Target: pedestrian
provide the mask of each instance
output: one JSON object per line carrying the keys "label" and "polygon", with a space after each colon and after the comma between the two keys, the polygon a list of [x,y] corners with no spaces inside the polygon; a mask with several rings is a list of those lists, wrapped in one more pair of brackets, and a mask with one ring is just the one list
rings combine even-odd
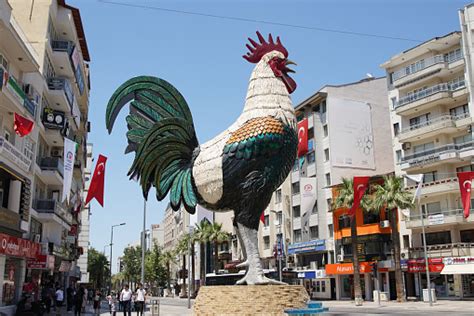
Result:
{"label": "pedestrian", "polygon": [[137,293],[133,292],[132,293],[131,303],[132,311],[136,311],[137,310],[136,301],[136,294]]}
{"label": "pedestrian", "polygon": [[56,308],[56,315],[63,315],[62,311],[63,311],[64,296],[64,292],[60,286],[58,286],[55,294]]}
{"label": "pedestrian", "polygon": [[66,291],[66,293],[67,311],[71,311],[73,306],[75,293],[75,290],[72,284],[70,284]]}
{"label": "pedestrian", "polygon": [[81,315],[83,307],[85,290],[83,286],[79,286],[81,287],[76,291],[74,298],[74,315],[77,316]]}
{"label": "pedestrian", "polygon": [[136,306],[137,316],[140,315],[144,315],[145,306],[146,296],[146,292],[144,288],[143,290],[142,284],[139,283],[138,285],[138,289],[136,291]]}
{"label": "pedestrian", "polygon": [[83,294],[82,305],[82,312],[84,313],[86,312],[86,308],[88,297],[88,290],[84,288]]}
{"label": "pedestrian", "polygon": [[112,292],[111,299],[111,314],[112,316],[116,316],[117,300],[117,298],[114,292]]}
{"label": "pedestrian", "polygon": [[41,293],[41,298],[45,306],[46,312],[47,313],[49,314],[51,310],[52,299],[51,292],[51,285],[48,281],[43,287]]}
{"label": "pedestrian", "polygon": [[122,287],[122,290],[118,291],[117,294],[117,299],[118,303],[119,311],[122,311],[123,310],[123,306],[121,298],[121,292],[123,289]]}
{"label": "pedestrian", "polygon": [[93,301],[94,301],[93,303],[94,313],[97,315],[101,314],[100,313],[101,294],[101,293],[97,288],[95,295]]}
{"label": "pedestrian", "polygon": [[124,288],[121,293],[120,300],[122,301],[123,313],[125,315],[129,314],[127,315],[131,316],[131,306],[132,292],[129,288],[128,283]]}
{"label": "pedestrian", "polygon": [[87,304],[90,305],[92,304],[93,296],[94,291],[92,289],[88,289],[87,294]]}
{"label": "pedestrian", "polygon": [[112,300],[115,295],[115,294],[112,290],[112,292],[108,294],[106,298],[109,306],[109,313],[112,314]]}

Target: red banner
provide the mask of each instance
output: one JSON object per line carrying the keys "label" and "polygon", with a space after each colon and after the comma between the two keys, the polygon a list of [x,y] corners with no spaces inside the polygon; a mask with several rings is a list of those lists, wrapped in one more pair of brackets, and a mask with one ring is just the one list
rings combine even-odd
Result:
{"label": "red banner", "polygon": [[353,180],[353,187],[354,195],[353,204],[350,210],[349,211],[349,216],[353,217],[355,213],[360,204],[360,202],[367,189],[370,177],[366,176],[362,176],[364,177],[354,177]]}
{"label": "red banner", "polygon": [[47,269],[48,267],[48,256],[46,255],[37,255],[39,256],[35,259],[29,259],[27,262],[27,268],[30,269]]}
{"label": "red banner", "polygon": [[34,126],[34,122],[30,120],[15,112],[14,115],[14,131],[21,137],[23,137],[29,134],[32,130]]}
{"label": "red banner", "polygon": [[470,171],[472,172],[461,172],[457,173],[458,180],[460,189],[461,197],[462,202],[464,211],[464,217],[468,219],[470,211],[471,205],[471,182],[474,177],[474,172]]}
{"label": "red banner", "polygon": [[105,169],[106,165],[107,157],[103,156],[104,155],[99,155],[97,163],[92,178],[87,196],[85,202],[86,206],[94,197],[103,208],[104,189],[104,185]]}
{"label": "red banner", "polygon": [[[411,259],[407,261],[408,272],[411,273],[421,273],[426,272],[426,267],[425,260],[423,259]],[[429,257],[428,262],[429,271],[432,272],[438,273],[442,271],[444,267],[443,263],[442,258],[430,258]]]}
{"label": "red banner", "polygon": [[0,233],[0,254],[19,257],[28,258],[37,258],[41,253],[41,244],[33,242],[29,240],[11,236],[6,234]]}
{"label": "red banner", "polygon": [[308,152],[308,121],[306,118],[304,119],[298,123],[298,157],[302,156]]}

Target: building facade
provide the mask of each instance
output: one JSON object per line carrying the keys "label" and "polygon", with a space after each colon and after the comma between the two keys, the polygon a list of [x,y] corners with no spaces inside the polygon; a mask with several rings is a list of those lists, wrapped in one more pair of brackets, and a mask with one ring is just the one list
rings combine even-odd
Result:
{"label": "building facade", "polygon": [[[66,4],[64,0],[42,0],[31,2],[16,0],[0,0],[0,7],[0,78],[0,210],[8,229],[0,232],[10,235],[5,239],[8,243],[38,247],[40,252],[29,259],[20,254],[9,256],[0,255],[1,284],[0,297],[0,311],[9,314],[19,297],[24,283],[31,289],[48,282],[56,282],[64,287],[81,279],[81,270],[76,262],[83,250],[77,242],[81,224],[82,201],[85,179],[84,169],[86,164],[89,96],[89,75],[88,66],[89,56],[79,10]],[[77,145],[72,173],[72,183],[69,201],[62,203],[64,175],[63,156],[64,136],[74,141]],[[33,131],[23,138],[15,134],[13,124],[14,113],[18,113],[35,123]]]}
{"label": "building facade", "polygon": [[[472,57],[471,39],[474,26],[469,16],[474,14],[473,7],[469,6],[460,11],[461,31],[434,38],[392,57],[381,66],[387,70],[388,99],[392,110],[390,114],[395,168],[396,175],[413,174],[424,174],[424,181],[420,199],[420,205],[406,214],[400,213],[402,220],[400,224],[402,245],[407,260],[407,296],[420,296],[421,290],[427,286],[423,256],[422,225],[424,225],[431,277],[430,283],[434,286],[438,297],[457,297],[462,298],[474,296],[474,269],[470,274],[464,268],[464,264],[451,264],[474,256],[474,214],[472,210],[469,218],[463,218],[457,172],[474,170],[472,162],[474,151],[472,136],[472,114],[474,110],[472,99]],[[415,184],[407,180],[407,184],[414,192]]]}

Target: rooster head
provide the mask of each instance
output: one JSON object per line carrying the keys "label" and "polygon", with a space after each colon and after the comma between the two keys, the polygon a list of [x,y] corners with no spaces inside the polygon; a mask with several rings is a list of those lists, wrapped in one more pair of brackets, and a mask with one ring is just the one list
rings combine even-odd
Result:
{"label": "rooster head", "polygon": [[258,31],[256,33],[260,43],[256,42],[250,38],[248,38],[249,42],[253,45],[245,44],[250,51],[242,57],[251,63],[258,63],[264,58],[276,77],[282,80],[290,94],[295,91],[297,84],[287,73],[294,73],[294,71],[287,66],[291,64],[297,65],[288,59],[288,52],[284,46],[282,45],[279,37],[276,38],[276,42],[275,43],[271,34],[269,34],[268,43]]}

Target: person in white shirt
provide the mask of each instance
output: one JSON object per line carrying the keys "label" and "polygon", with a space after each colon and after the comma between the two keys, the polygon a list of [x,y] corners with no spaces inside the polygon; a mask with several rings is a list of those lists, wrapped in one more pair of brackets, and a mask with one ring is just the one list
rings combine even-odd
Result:
{"label": "person in white shirt", "polygon": [[130,290],[128,285],[125,285],[125,288],[121,291],[120,300],[121,301],[123,305],[123,309],[124,315],[127,315],[127,311],[129,316],[131,316],[131,305],[132,291]]}
{"label": "person in white shirt", "polygon": [[62,308],[64,300],[64,293],[61,287],[58,287],[55,294],[56,302],[56,315],[61,315],[62,313]]}
{"label": "person in white shirt", "polygon": [[137,316],[140,315],[144,315],[145,304],[146,296],[146,291],[142,288],[142,284],[138,284],[138,288],[136,291],[136,304],[138,308],[137,309]]}

